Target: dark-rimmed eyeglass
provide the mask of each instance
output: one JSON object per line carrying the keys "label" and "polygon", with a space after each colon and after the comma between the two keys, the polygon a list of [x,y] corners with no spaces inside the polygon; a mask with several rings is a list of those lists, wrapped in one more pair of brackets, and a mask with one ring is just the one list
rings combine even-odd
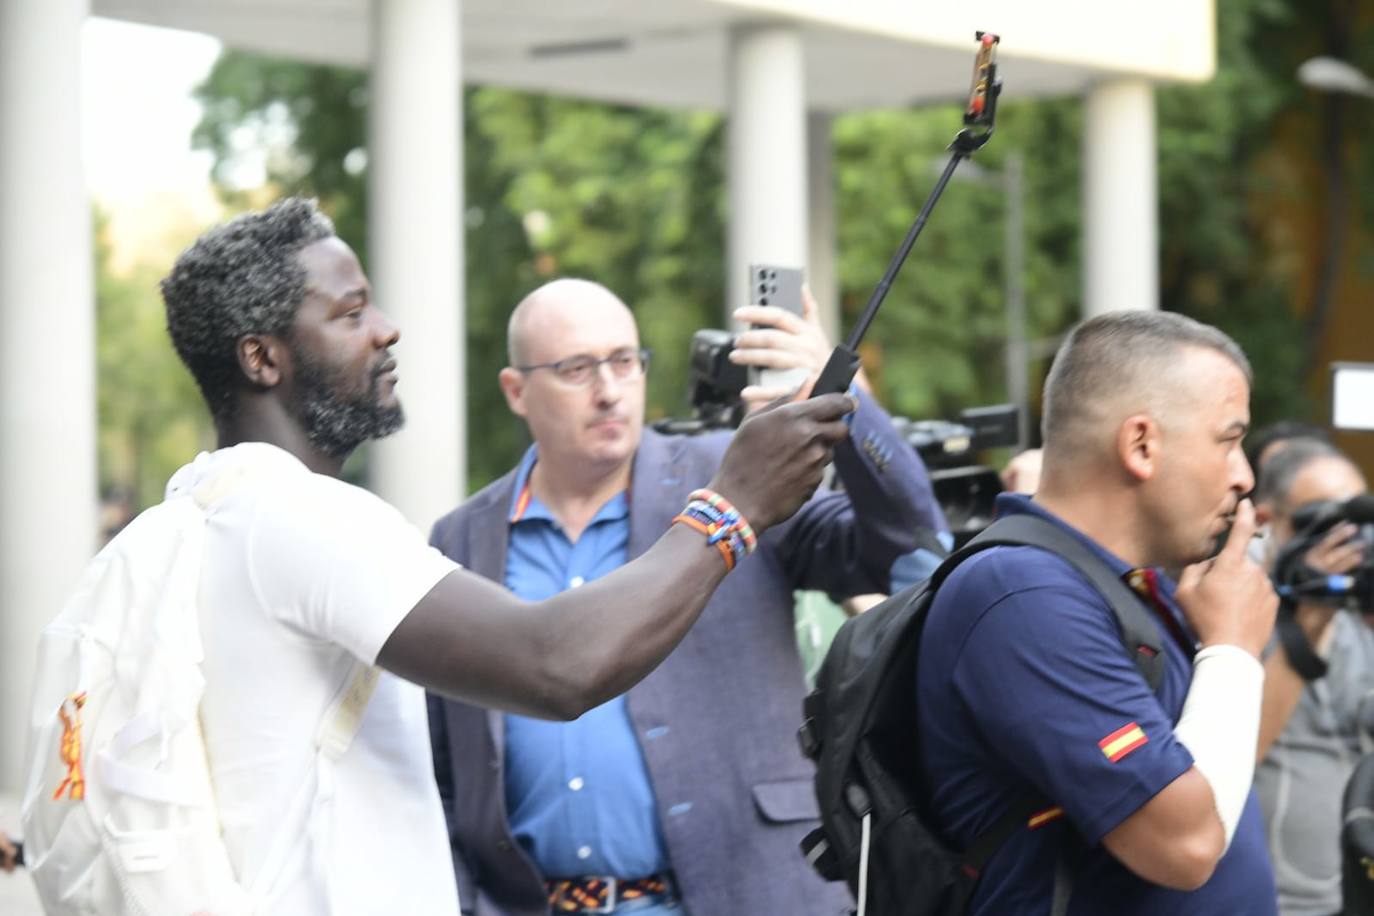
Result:
{"label": "dark-rimmed eyeglass", "polygon": [[612,377],[617,381],[627,381],[640,377],[647,369],[651,353],[649,348],[625,348],[615,351],[602,359],[581,353],[555,362],[519,366],[513,367],[526,374],[539,369],[550,369],[559,381],[571,387],[583,387],[591,383],[599,374],[600,366],[604,364],[609,367]]}

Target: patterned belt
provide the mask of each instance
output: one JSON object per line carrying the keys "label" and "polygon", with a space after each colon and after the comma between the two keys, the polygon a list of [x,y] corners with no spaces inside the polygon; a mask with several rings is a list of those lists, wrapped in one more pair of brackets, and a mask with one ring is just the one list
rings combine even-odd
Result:
{"label": "patterned belt", "polygon": [[550,908],[555,913],[613,913],[619,904],[643,898],[668,894],[672,885],[667,874],[656,874],[641,878],[626,880],[603,876],[587,876],[572,878],[546,880],[546,886]]}

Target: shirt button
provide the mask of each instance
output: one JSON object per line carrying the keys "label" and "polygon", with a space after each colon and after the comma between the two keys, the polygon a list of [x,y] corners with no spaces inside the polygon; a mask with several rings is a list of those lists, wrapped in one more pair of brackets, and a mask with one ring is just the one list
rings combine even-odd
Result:
{"label": "shirt button", "polygon": [[584,846],[579,847],[576,854],[579,859],[584,860],[588,859],[592,855],[592,850],[590,846]]}
{"label": "shirt button", "polygon": [[569,588],[577,588],[584,584],[584,578],[580,576],[573,576],[569,582]]}
{"label": "shirt button", "polygon": [[571,791],[580,791],[584,786],[584,781],[582,777],[575,777],[569,781],[568,786]]}

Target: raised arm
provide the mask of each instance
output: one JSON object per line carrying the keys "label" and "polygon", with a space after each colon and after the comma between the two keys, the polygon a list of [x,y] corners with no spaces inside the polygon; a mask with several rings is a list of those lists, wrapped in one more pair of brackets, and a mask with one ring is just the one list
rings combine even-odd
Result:
{"label": "raised arm", "polygon": [[[1281,735],[1297,706],[1306,682],[1293,666],[1282,642],[1278,640],[1265,661],[1265,679],[1263,708],[1256,760],[1263,759],[1275,740]],[[1363,541],[1358,538],[1358,529],[1353,523],[1342,523],[1334,527],[1304,556],[1303,561],[1313,569],[1332,574],[1348,573],[1358,567],[1364,557]],[[1305,637],[1311,650],[1321,658],[1327,655],[1333,635],[1333,622],[1337,610],[1334,606],[1315,603],[1299,603],[1293,610],[1293,618]]]}
{"label": "raised arm", "polygon": [[1251,503],[1242,500],[1226,546],[1216,559],[1189,567],[1180,578],[1178,600],[1203,645],[1194,662],[1193,680],[1174,737],[1192,754],[1195,764],[1104,837],[1103,844],[1118,860],[1145,879],[1176,889],[1193,889],[1206,882],[1230,843],[1251,790],[1264,674],[1258,658],[1272,628],[1278,600],[1264,571],[1245,554],[1255,526]]}
{"label": "raised arm", "polygon": [[[859,404],[851,421],[850,436],[836,448],[835,467],[844,491],[808,503],[787,528],[784,556],[792,583],[797,587],[824,590],[837,598],[889,590],[892,561],[922,545],[921,531],[934,535],[948,528],[923,461],[894,429],[889,415],[873,400],[862,377],[856,380]],[[738,365],[770,369],[806,368],[813,378],[819,374],[832,349],[820,323],[817,306],[809,291],[804,288],[802,317],[776,307],[751,305],[735,310],[734,318],[748,326],[738,338],[730,359]],[[749,404],[779,395],[776,389],[750,386],[741,394]]]}
{"label": "raised arm", "polygon": [[947,527],[925,467],[916,451],[899,435],[887,413],[867,395],[858,394],[859,406],[851,420],[849,437],[835,448],[835,467],[842,489],[812,500],[798,512],[785,529],[786,546],[783,552],[795,587],[824,590],[837,599],[859,594],[890,591],[892,562],[922,545]]}
{"label": "raised arm", "polygon": [[[644,555],[607,576],[539,603],[523,602],[498,585],[459,569],[440,581],[401,622],[384,645],[377,659],[380,666],[430,689],[464,701],[547,718],[571,719],[628,689],[661,662],[686,633],[727,571],[720,553],[692,528],[676,524]],[[843,416],[855,406],[849,397],[835,395],[775,407],[751,417],[741,426],[709,487],[733,502],[757,532],[788,518],[819,485],[831,448],[848,434]]]}

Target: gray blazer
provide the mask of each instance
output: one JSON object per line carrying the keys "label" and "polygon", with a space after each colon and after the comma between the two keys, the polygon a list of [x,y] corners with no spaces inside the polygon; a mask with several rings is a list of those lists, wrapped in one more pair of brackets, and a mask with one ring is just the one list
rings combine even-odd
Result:
{"label": "gray blazer", "polygon": [[[894,432],[888,415],[863,396],[848,440],[836,448],[835,465],[847,492],[819,492],[791,520],[764,533],[757,551],[727,577],[677,650],[628,694],[628,707],[653,784],[663,835],[689,916],[837,916],[853,906],[845,886],[821,881],[801,857],[797,842],[819,822],[811,765],[800,753],[795,735],[805,689],[794,630],[793,589],[821,589],[836,597],[889,590],[888,571],[894,558],[915,548],[920,531],[944,527],[921,460]],[[503,715],[430,695],[430,721],[437,779],[445,806],[463,913],[478,916],[542,916],[548,912],[541,874],[510,833],[505,803]],[[638,557],[666,530],[692,490],[709,482],[730,439],[725,432],[692,437],[664,436],[645,429],[632,472],[629,557]],[[436,523],[430,541],[444,553],[476,573],[503,583],[515,476],[511,471]]]}

